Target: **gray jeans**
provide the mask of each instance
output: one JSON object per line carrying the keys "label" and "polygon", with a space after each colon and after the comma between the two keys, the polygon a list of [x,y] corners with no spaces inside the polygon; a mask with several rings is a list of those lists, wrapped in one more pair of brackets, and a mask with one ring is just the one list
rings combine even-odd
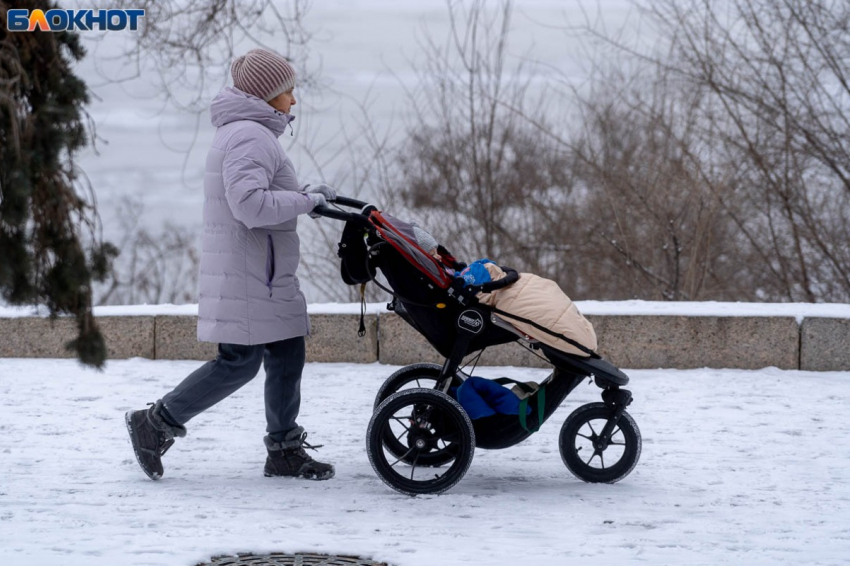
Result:
{"label": "gray jeans", "polygon": [[274,440],[280,441],[286,433],[297,427],[296,421],[300,406],[300,382],[305,359],[305,340],[303,336],[267,344],[253,345],[219,344],[217,357],[193,372],[162,399],[168,416],[181,426],[197,415],[230,395],[255,377],[263,363],[266,374],[264,395],[267,426],[267,431]]}

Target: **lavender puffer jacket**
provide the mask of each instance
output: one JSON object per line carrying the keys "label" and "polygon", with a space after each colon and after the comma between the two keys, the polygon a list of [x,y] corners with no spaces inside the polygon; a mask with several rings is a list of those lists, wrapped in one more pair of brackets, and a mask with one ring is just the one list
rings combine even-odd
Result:
{"label": "lavender puffer jacket", "polygon": [[296,232],[297,216],[312,211],[313,201],[299,190],[293,165],[277,140],[293,117],[277,111],[264,101],[233,88],[225,88],[211,103],[211,121],[217,128],[206,162],[203,242],[200,263],[198,341],[249,345],[266,343],[309,334],[310,328],[305,299],[295,274],[300,258],[300,241]]}

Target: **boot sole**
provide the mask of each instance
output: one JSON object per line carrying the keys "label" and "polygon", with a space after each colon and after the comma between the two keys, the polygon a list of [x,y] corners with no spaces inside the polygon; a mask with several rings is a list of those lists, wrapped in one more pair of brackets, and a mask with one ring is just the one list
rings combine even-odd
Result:
{"label": "boot sole", "polygon": [[125,413],[125,421],[128,432],[136,459],[140,467],[149,478],[153,480],[159,480],[162,476],[159,474],[154,472],[150,472],[144,465],[137,446],[137,439],[132,428],[132,413],[135,411],[129,411]]}
{"label": "boot sole", "polygon": [[290,478],[303,479],[315,481],[323,481],[331,479],[335,476],[335,472],[331,472],[329,475],[320,477],[318,476],[304,474],[296,475],[279,475],[271,474],[264,472],[264,477],[283,477]]}

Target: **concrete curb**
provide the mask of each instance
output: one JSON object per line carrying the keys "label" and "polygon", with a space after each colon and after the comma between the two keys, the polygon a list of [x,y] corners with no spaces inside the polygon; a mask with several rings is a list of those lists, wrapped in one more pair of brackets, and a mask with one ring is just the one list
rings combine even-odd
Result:
{"label": "concrete curb", "polygon": [[[372,363],[378,360],[377,315],[366,316],[366,334],[363,338],[358,337],[359,315],[310,315],[312,331],[306,343],[308,361],[326,362]],[[215,344],[198,342],[196,331],[196,316],[156,315],[156,359],[179,360],[209,360],[215,358],[218,350]]]}
{"label": "concrete curb", "polygon": [[783,369],[798,369],[800,348],[799,327],[794,317],[722,317],[708,316],[700,317],[670,316],[587,316],[596,330],[600,345],[600,354],[617,366],[635,369],[660,368],[686,369],[707,367],[718,368],[756,369],[771,366]]}
{"label": "concrete curb", "polygon": [[[0,357],[53,358],[72,358],[75,354],[64,346],[76,336],[76,322],[72,319],[63,317],[53,320],[37,317],[22,317],[20,318],[0,318]],[[134,357],[155,358],[155,322],[153,316],[128,316],[126,317],[99,317],[97,321],[106,339],[109,359],[124,359]]]}
{"label": "concrete curb", "polygon": [[[773,366],[783,369],[800,369],[814,371],[850,371],[850,318],[803,318],[801,325],[791,316],[762,317],[750,316],[588,315],[598,334],[601,354],[617,366],[631,369],[654,368],[729,368],[752,369]],[[442,359],[426,340],[394,313],[367,314],[365,337],[358,337],[359,314],[311,314],[312,334],[307,343],[307,359],[314,362],[381,363],[403,365],[426,361],[442,363]],[[97,319],[106,337],[110,359],[138,357],[157,359],[210,360],[216,356],[216,345],[196,342],[196,316],[185,315],[102,316]],[[64,347],[75,335],[74,321],[68,318],[17,317],[0,319],[0,357],[71,358],[73,354]],[[478,365],[509,365],[535,367],[548,367],[542,360],[516,343],[486,350]]]}
{"label": "concrete curb", "polygon": [[801,346],[800,369],[814,371],[845,371],[850,369],[850,319],[826,318],[805,318],[801,326]]}

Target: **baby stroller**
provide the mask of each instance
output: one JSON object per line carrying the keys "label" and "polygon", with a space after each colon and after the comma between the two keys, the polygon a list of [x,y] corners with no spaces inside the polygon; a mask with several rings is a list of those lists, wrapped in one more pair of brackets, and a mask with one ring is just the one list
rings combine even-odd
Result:
{"label": "baby stroller", "polygon": [[[602,390],[602,401],[584,405],[569,414],[560,431],[559,449],[563,462],[573,475],[586,482],[615,483],[629,474],[639,460],[642,436],[634,420],[625,410],[632,400],[632,393],[622,388],[630,381],[622,371],[582,346],[589,356],[570,355],[527,336],[474,298],[478,292],[491,292],[516,282],[516,275],[479,286],[463,287],[462,282],[449,276],[440,262],[420,248],[404,231],[407,224],[378,211],[375,206],[350,198],[337,197],[334,204],[360,210],[351,212],[328,206],[315,209],[316,214],[346,222],[338,247],[343,281],[350,285],[374,282],[394,297],[388,307],[420,333],[445,359],[444,364],[416,363],[392,373],[378,391],[367,434],[368,457],[376,473],[390,487],[406,495],[444,493],[462,479],[471,464],[475,448],[494,449],[508,448],[526,439],[542,425],[581,382],[590,379]],[[496,382],[516,385],[524,394],[518,415],[496,414],[472,420],[451,393],[471,376],[462,367],[463,360],[490,347],[517,341],[553,365],[553,371],[537,388],[505,378]],[[390,286],[389,290],[374,279],[379,269]]]}

